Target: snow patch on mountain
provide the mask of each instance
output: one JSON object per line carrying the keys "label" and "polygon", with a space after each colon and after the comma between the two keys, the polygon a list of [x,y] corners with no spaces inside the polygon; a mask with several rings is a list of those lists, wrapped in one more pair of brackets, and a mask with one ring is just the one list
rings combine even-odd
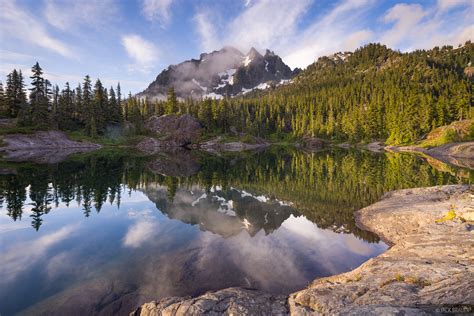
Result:
{"label": "snow patch on mountain", "polygon": [[249,89],[245,88],[242,88],[241,92],[242,94],[246,94],[255,90],[263,90],[267,89],[271,87],[272,86],[267,83],[262,83],[254,87]]}
{"label": "snow patch on mountain", "polygon": [[203,99],[217,99],[217,100],[225,98],[224,97],[224,96],[220,94],[217,94],[213,92],[209,93],[208,93],[204,95],[203,94]]}
{"label": "snow patch on mountain", "polygon": [[237,70],[238,69],[232,68],[218,74],[221,80],[221,82],[218,86],[218,88],[221,88],[226,86],[227,84],[232,85],[234,84],[234,77],[233,77]]}
{"label": "snow patch on mountain", "polygon": [[252,60],[248,55],[246,56],[245,57],[245,58],[243,62],[244,66],[248,66],[252,61]]}
{"label": "snow patch on mountain", "polygon": [[195,84],[205,92],[207,92],[207,87],[202,86],[197,80],[193,78],[192,81],[194,84]]}

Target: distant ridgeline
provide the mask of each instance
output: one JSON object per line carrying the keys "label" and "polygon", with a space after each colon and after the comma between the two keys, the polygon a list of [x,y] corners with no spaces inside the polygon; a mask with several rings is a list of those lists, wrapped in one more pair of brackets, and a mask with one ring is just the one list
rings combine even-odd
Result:
{"label": "distant ridgeline", "polygon": [[[369,44],[352,53],[346,52],[320,58],[300,73],[286,69],[277,56],[270,52],[263,56],[255,54],[259,62],[255,72],[246,69],[253,69],[245,60],[240,72],[229,72],[215,80],[218,88],[223,80],[226,85],[205,96],[204,89],[199,93],[206,99],[184,98],[171,87],[167,92],[167,100],[151,100],[146,94],[121,100],[119,91],[105,89],[99,81],[92,87],[89,77],[75,89],[67,88],[61,91],[56,87],[51,90],[38,65],[33,66],[32,88],[27,102],[21,73],[14,71],[8,76],[6,91],[1,90],[0,111],[3,116],[18,118],[18,125],[69,130],[80,130],[91,136],[106,135],[109,126],[126,126],[130,128],[130,133],[143,134],[143,121],[150,116],[174,113],[189,113],[198,118],[209,134],[227,133],[231,130],[276,139],[291,137],[313,136],[342,141],[365,141],[381,138],[391,144],[410,143],[419,139],[435,128],[455,121],[473,118],[472,89],[474,78],[474,45],[470,41],[456,48],[449,46],[406,53],[397,52],[379,44]],[[270,59],[287,71],[294,78],[279,84],[259,84],[260,88],[236,94],[232,98],[219,95],[219,99],[213,99],[220,90],[233,91],[231,76],[246,72],[244,82],[255,84],[251,74],[258,74],[259,80],[264,80],[267,69],[273,69]],[[205,58],[218,53],[201,56],[199,64],[208,62]],[[242,56],[234,54],[240,64]],[[267,78],[280,79],[275,74]],[[153,85],[153,89],[165,93]]]}

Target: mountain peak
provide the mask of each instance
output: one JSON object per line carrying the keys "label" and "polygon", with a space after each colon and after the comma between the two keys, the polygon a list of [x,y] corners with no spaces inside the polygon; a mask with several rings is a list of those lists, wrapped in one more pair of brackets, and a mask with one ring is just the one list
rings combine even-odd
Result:
{"label": "mountain peak", "polygon": [[270,49],[266,49],[265,56],[265,57],[268,56],[273,56],[276,54],[274,52],[269,50]]}
{"label": "mountain peak", "polygon": [[264,57],[253,47],[252,47],[247,54],[248,57],[252,59],[253,59],[257,57]]}
{"label": "mountain peak", "polygon": [[155,81],[147,88],[137,96],[164,100],[170,87],[174,88],[177,96],[181,98],[221,98],[225,96],[234,96],[258,89],[264,89],[270,86],[269,82],[276,84],[289,80],[295,75],[287,65],[276,55],[268,49],[264,58],[253,46],[246,55],[234,47],[230,46],[225,46],[219,50],[208,53],[201,53],[199,59],[191,59],[169,67],[158,75]]}

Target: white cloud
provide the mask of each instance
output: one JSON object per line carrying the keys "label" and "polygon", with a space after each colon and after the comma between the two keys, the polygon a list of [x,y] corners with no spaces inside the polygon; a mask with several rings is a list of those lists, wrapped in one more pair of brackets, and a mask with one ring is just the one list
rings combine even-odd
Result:
{"label": "white cloud", "polygon": [[[197,13],[194,18],[197,33],[200,39],[201,48],[206,51],[218,49],[224,45],[234,45],[245,53],[251,46],[261,50],[268,48],[276,51],[292,67],[305,67],[312,62],[319,56],[343,50],[352,50],[374,37],[373,31],[364,27],[360,20],[361,15],[368,10],[375,1],[371,0],[341,0],[328,12],[317,19],[303,30],[299,24],[313,3],[312,0],[289,1],[283,0],[257,0],[246,2],[243,11],[232,19],[227,21],[222,25],[213,25],[210,21],[218,21],[218,18],[210,18],[208,13],[202,10]],[[360,29],[353,26],[360,25]]]}
{"label": "white cloud", "polygon": [[173,0],[142,0],[142,12],[145,17],[148,21],[159,21],[163,27],[167,25],[170,21],[171,17],[171,12],[170,8]]}
{"label": "white cloud", "polygon": [[[281,47],[284,61],[292,67],[305,67],[316,60],[320,56],[334,53],[343,50],[352,50],[373,37],[373,31],[366,29],[362,29],[361,17],[371,6],[375,2],[372,0],[346,0],[338,2],[330,11],[314,22],[300,34],[296,36],[293,45],[288,45]],[[361,24],[361,29],[356,28]]]}
{"label": "white cloud", "polygon": [[381,39],[381,42],[388,45],[389,47],[393,47],[402,42],[414,37],[420,37],[419,33],[415,32],[415,28],[426,15],[427,14],[419,4],[397,4],[386,12],[385,16],[383,17],[383,21],[387,23],[394,23],[393,27],[384,33]]}
{"label": "white cloud", "polygon": [[44,14],[48,23],[53,26],[64,31],[78,30],[78,25],[97,28],[103,27],[108,24],[117,14],[117,6],[115,2],[111,0],[91,1],[72,1],[50,0],[46,0],[44,10]]}
{"label": "white cloud", "polygon": [[246,50],[253,46],[261,49],[288,44],[291,40],[297,30],[297,25],[301,17],[306,11],[311,3],[310,0],[291,1],[283,0],[261,0],[250,3],[242,13],[229,23],[226,32],[228,34],[227,42],[241,49]]}
{"label": "white cloud", "polygon": [[134,59],[134,64],[130,65],[132,70],[137,70],[145,72],[149,71],[153,66],[157,59],[158,55],[158,51],[156,47],[150,42],[135,34],[130,34],[122,36],[122,44],[130,58]]}
{"label": "white cloud", "polygon": [[74,58],[76,57],[69,46],[49,34],[44,26],[32,15],[25,10],[16,5],[15,1],[11,0],[1,0],[0,4],[2,8],[2,14],[0,14],[0,20],[3,36],[10,36],[27,43],[33,44],[55,52],[63,56],[70,58]]}
{"label": "white cloud", "polygon": [[345,40],[343,46],[343,50],[346,51],[352,51],[364,44],[368,42],[373,38],[374,34],[371,30],[365,29],[366,30],[357,31],[349,35]]}
{"label": "white cloud", "polygon": [[[470,1],[455,0],[445,1],[440,0],[436,5],[429,7],[423,7],[418,4],[398,4],[389,9],[382,18],[382,21],[388,24],[394,24],[389,28],[381,33],[378,40],[390,47],[398,48],[404,51],[410,51],[414,49],[428,49],[435,46],[463,44],[466,40],[472,40],[474,36],[474,25],[472,22],[472,14],[474,6],[474,2]],[[456,6],[461,10],[448,11]]]}
{"label": "white cloud", "polygon": [[215,49],[219,49],[220,43],[214,26],[209,21],[209,17],[210,13],[202,11],[197,13],[194,17],[194,22],[195,20],[197,32],[200,38],[200,45],[203,50],[207,52]]}
{"label": "white cloud", "polygon": [[474,1],[470,0],[438,0],[437,7],[438,5],[439,10],[443,11],[447,10],[464,5],[467,5],[474,6]]}
{"label": "white cloud", "polygon": [[[474,7],[474,0],[438,0],[436,4],[428,5],[422,2],[409,4],[399,3],[390,8],[378,19],[379,25],[369,25],[367,21],[374,18],[367,14],[376,10],[379,6],[379,2],[372,0],[339,0],[328,11],[316,16],[315,20],[303,29],[299,23],[305,18],[313,2],[309,0],[292,1],[274,0],[255,0],[245,2],[243,10],[235,17],[222,23],[213,24],[209,21],[219,21],[218,17],[211,16],[201,9],[194,17],[196,31],[200,39],[202,49],[206,51],[217,49],[225,45],[233,45],[244,52],[253,46],[260,50],[269,48],[280,54],[290,67],[305,67],[321,56],[335,53],[339,51],[351,51],[369,42],[380,42],[394,49],[410,50],[448,44],[457,45],[473,38],[474,26],[472,22],[472,11]],[[213,11],[213,15],[219,14]]]}

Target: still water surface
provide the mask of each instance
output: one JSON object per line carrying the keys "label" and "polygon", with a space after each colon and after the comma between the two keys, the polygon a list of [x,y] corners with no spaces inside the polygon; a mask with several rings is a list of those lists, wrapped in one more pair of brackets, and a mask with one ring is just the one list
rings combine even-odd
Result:
{"label": "still water surface", "polygon": [[383,193],[393,189],[440,184],[469,182],[473,172],[437,165],[433,167],[419,157],[405,154],[378,154],[355,151],[334,150],[317,153],[306,153],[275,148],[264,152],[216,156],[182,150],[146,157],[126,152],[108,151],[79,155],[62,162],[49,164],[3,162],[0,176],[0,315],[60,315],[127,314],[141,303],[168,296],[198,295],[207,291],[237,286],[284,294],[303,288],[316,277],[332,275],[350,270],[388,248],[374,234],[360,230],[355,226],[353,212],[379,199]]}

